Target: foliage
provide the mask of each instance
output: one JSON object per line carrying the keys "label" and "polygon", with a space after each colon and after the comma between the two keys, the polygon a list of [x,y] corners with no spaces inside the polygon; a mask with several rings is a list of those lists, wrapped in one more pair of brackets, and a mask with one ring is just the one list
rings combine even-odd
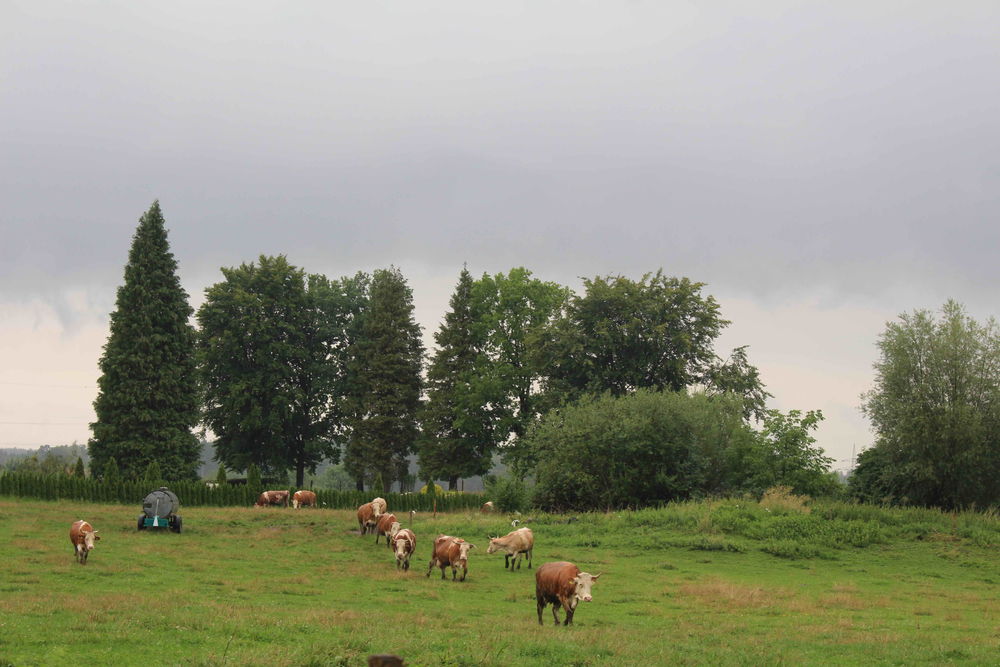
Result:
{"label": "foliage", "polygon": [[495,417],[488,403],[482,400],[482,370],[485,364],[485,338],[482,327],[478,326],[479,314],[474,307],[472,296],[473,281],[467,269],[463,268],[450,303],[450,309],[435,336],[437,347],[427,370],[427,399],[421,411],[422,431],[419,442],[419,459],[422,476],[432,479],[447,479],[451,490],[458,489],[458,479],[486,474],[491,467],[495,438]]}
{"label": "foliage", "polygon": [[253,495],[255,496],[263,490],[263,487],[260,470],[256,464],[251,463],[247,470],[247,481],[246,485]]}
{"label": "foliage", "polygon": [[104,483],[110,486],[112,486],[121,482],[122,478],[116,458],[112,455],[105,463],[101,470],[102,471],[101,478]]}
{"label": "foliage", "polygon": [[73,474],[77,477],[82,478],[86,476],[86,473],[82,457],[78,457],[75,465]]}
{"label": "foliage", "polygon": [[797,513],[808,514],[811,510],[808,504],[810,500],[809,496],[793,494],[791,486],[776,486],[770,488],[765,491],[759,503],[761,507],[770,512]]}
{"label": "foliage", "polygon": [[502,512],[520,512],[527,511],[531,503],[531,491],[522,479],[515,476],[509,476],[495,477],[491,476],[485,480],[485,497],[494,502],[495,509]]}
{"label": "foliage", "polygon": [[420,494],[424,494],[432,496],[438,495],[442,495],[445,493],[443,487],[435,483],[423,485],[419,491]]}
{"label": "foliage", "polygon": [[368,476],[382,492],[388,492],[392,482],[405,476],[408,464],[406,457],[412,450],[418,433],[417,414],[420,404],[422,354],[421,331],[413,316],[412,292],[397,267],[373,272],[367,311],[362,321],[362,333],[351,348],[351,363],[356,370],[358,407],[354,413],[351,436],[347,446],[346,468],[358,479]]}
{"label": "foliage", "polygon": [[215,483],[219,485],[224,485],[228,483],[227,475],[225,466],[220,464],[216,476]]}
{"label": "foliage", "polygon": [[158,485],[163,482],[163,476],[158,462],[155,461],[150,462],[145,471],[142,480],[147,483]]}
{"label": "foliage", "polygon": [[737,349],[734,362],[725,367],[715,368],[714,342],[728,322],[721,317],[714,297],[701,295],[704,284],[681,278],[671,278],[658,271],[636,281],[620,276],[585,279],[585,295],[569,297],[560,317],[538,332],[533,343],[533,359],[542,372],[550,404],[555,405],[575,400],[585,394],[609,393],[620,397],[641,388],[678,391],[705,381],[712,370],[720,392],[735,389],[737,377],[742,381],[739,388],[762,399],[763,388],[754,369],[747,364],[744,349]]}
{"label": "foliage", "polygon": [[295,470],[297,484],[302,485],[306,470],[312,473],[325,458],[337,458],[336,436],[347,427],[343,399],[346,370],[346,333],[354,314],[352,298],[344,281],[330,281],[322,276],[307,274],[287,262],[286,258],[261,256],[257,263],[222,270],[226,280],[206,289],[206,301],[198,311],[201,369],[205,392],[204,422],[216,435],[216,459],[231,469],[243,469],[253,462],[269,475],[283,474],[289,469]]}
{"label": "foliage", "polygon": [[353,479],[342,464],[328,466],[316,480],[316,488],[336,490],[347,490],[354,489],[355,485]]}
{"label": "foliage", "polygon": [[544,508],[577,509],[635,507],[727,490],[735,486],[746,451],[754,446],[754,434],[741,418],[742,402],[670,391],[660,392],[642,389],[628,396],[586,397],[579,402],[547,413],[532,429],[515,455],[516,468],[522,472],[533,471],[536,477],[535,502]]}
{"label": "foliage", "polygon": [[91,424],[93,435],[88,444],[93,468],[100,469],[114,456],[127,479],[136,479],[152,461],[159,461],[168,480],[195,479],[199,457],[198,441],[192,430],[198,420],[199,395],[197,389],[194,330],[188,322],[192,311],[177,274],[177,263],[169,249],[164,221],[158,201],[140,218],[124,272],[124,284],[118,288],[115,311],[111,314],[110,333],[100,361],[99,393],[94,403],[97,420]]}
{"label": "foliage", "polygon": [[924,309],[901,315],[897,321],[888,323],[877,344],[881,355],[875,365],[875,387],[862,396],[864,410],[877,434],[874,449],[862,454],[852,487],[860,498],[879,498],[949,508],[1000,503],[1000,332],[994,319],[982,325],[966,314],[962,305],[950,300],[942,308],[939,319]]}
{"label": "foliage", "polygon": [[485,339],[485,356],[474,387],[477,397],[469,397],[472,405],[487,406],[482,434],[491,435],[490,450],[526,434],[529,425],[544,410],[537,389],[541,376],[529,353],[530,345],[536,331],[549,323],[558,314],[569,294],[569,289],[555,283],[533,278],[531,271],[519,266],[506,274],[484,275],[472,285],[473,310],[477,314],[478,330]]}
{"label": "foliage", "polygon": [[828,474],[833,459],[824,455],[823,450],[815,444],[815,439],[810,432],[816,429],[823,416],[820,410],[809,411],[804,415],[797,409],[784,414],[776,410],[767,410],[764,415],[763,426],[757,445],[746,463],[751,471],[749,488],[762,490],[777,486],[788,486],[796,492],[811,495],[827,495],[835,491],[837,482]]}

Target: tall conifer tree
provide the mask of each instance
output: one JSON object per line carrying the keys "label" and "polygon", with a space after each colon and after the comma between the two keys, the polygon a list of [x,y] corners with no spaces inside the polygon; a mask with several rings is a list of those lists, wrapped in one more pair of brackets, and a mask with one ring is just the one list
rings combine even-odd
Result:
{"label": "tall conifer tree", "polygon": [[93,470],[100,471],[113,456],[125,478],[135,479],[142,475],[151,462],[158,462],[167,480],[196,479],[200,453],[197,437],[191,432],[198,419],[198,400],[194,346],[194,331],[188,321],[192,311],[177,274],[177,263],[170,251],[160,206],[157,200],[141,218],[133,239],[124,275],[124,283],[118,290],[115,311],[111,314],[110,333],[100,363],[99,393],[94,405],[98,421],[91,424],[93,435],[88,445]]}
{"label": "tall conifer tree", "polygon": [[421,379],[420,375],[423,350],[420,328],[413,318],[412,293],[399,269],[393,267],[374,272],[370,289],[369,308],[363,320],[362,335],[354,345],[353,364],[358,371],[360,409],[348,447],[346,465],[357,481],[361,475],[368,476],[386,493],[405,467],[407,456],[413,449],[418,431],[417,414],[420,404]]}
{"label": "tall conifer tree", "polygon": [[427,400],[420,415],[423,429],[420,445],[420,464],[424,476],[430,479],[448,479],[450,490],[455,490],[459,478],[486,474],[492,463],[494,419],[483,398],[482,373],[485,338],[482,326],[478,326],[472,295],[473,279],[464,267],[450,302],[450,309],[435,336],[437,347],[427,372]]}

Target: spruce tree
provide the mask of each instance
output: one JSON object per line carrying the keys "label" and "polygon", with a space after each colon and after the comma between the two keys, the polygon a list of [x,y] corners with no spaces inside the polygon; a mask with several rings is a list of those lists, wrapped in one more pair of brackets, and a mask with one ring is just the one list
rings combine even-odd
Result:
{"label": "spruce tree", "polygon": [[88,444],[92,465],[99,470],[114,456],[123,476],[128,479],[137,479],[153,461],[158,461],[167,480],[195,479],[199,456],[198,441],[192,430],[198,419],[198,401],[194,347],[194,331],[188,321],[192,311],[177,274],[177,263],[169,249],[164,221],[158,201],[141,218],[133,239],[124,273],[124,284],[118,289],[115,312],[111,313],[110,332],[100,363],[99,393],[94,405],[98,421],[91,424],[93,435]]}
{"label": "spruce tree", "polygon": [[78,457],[77,461],[75,465],[73,476],[81,479],[86,476],[84,462],[83,464],[82,457]]}
{"label": "spruce tree", "polygon": [[423,350],[420,327],[413,318],[412,292],[399,270],[392,267],[374,272],[370,289],[369,308],[363,320],[362,335],[355,345],[353,359],[360,385],[358,417],[348,446],[347,467],[357,479],[359,470],[381,481],[381,491],[387,492],[413,449],[418,431],[417,413],[420,406],[421,380],[420,376]]}
{"label": "spruce tree", "polygon": [[435,336],[437,347],[427,372],[427,400],[421,412],[422,434],[420,444],[420,465],[424,476],[433,479],[448,479],[450,491],[456,489],[459,478],[483,475],[489,471],[492,461],[492,433],[495,421],[482,400],[481,374],[485,340],[482,327],[478,327],[472,298],[473,280],[467,269],[463,268],[450,303],[450,309]]}

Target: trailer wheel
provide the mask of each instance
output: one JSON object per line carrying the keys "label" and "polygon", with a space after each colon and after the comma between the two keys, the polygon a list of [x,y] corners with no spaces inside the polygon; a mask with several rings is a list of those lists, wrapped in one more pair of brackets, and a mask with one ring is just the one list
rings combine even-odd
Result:
{"label": "trailer wheel", "polygon": [[138,517],[137,526],[137,530],[141,531],[145,529],[145,515],[143,514]]}
{"label": "trailer wheel", "polygon": [[175,516],[172,523],[171,528],[175,533],[180,533],[182,528],[182,520],[180,516]]}

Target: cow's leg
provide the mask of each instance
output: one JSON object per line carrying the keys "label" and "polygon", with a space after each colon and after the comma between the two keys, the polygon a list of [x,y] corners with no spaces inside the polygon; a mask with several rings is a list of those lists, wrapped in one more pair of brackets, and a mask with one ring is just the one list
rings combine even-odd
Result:
{"label": "cow's leg", "polygon": [[81,563],[82,565],[86,565],[88,556],[89,555],[89,551],[85,549],[84,548],[81,552]]}
{"label": "cow's leg", "polygon": [[528,566],[530,570],[532,567],[532,550],[529,550],[527,552]]}
{"label": "cow's leg", "polygon": [[463,574],[460,580],[464,582],[466,578],[467,574],[467,567],[463,568]]}
{"label": "cow's leg", "polygon": [[505,568],[506,570],[509,566],[510,562],[510,555],[509,553],[505,553]]}
{"label": "cow's leg", "polygon": [[542,618],[545,605],[545,599],[536,589],[536,601],[538,620],[539,625],[543,625],[543,620]]}
{"label": "cow's leg", "polygon": [[[521,559],[522,555],[521,552],[516,552],[513,558],[513,563],[516,564],[516,568],[519,570],[521,566]],[[512,563],[512,570],[514,569],[514,565]]]}
{"label": "cow's leg", "polygon": [[553,615],[556,625],[561,625],[558,617],[557,609],[561,606],[559,602],[555,602],[552,606]]}
{"label": "cow's leg", "polygon": [[566,617],[564,622],[564,626],[572,625],[573,618],[575,611],[575,609],[571,607],[566,610]]}
{"label": "cow's leg", "polygon": [[429,576],[435,564],[435,560],[432,556],[432,558],[430,561],[428,571],[426,575],[429,579]]}

